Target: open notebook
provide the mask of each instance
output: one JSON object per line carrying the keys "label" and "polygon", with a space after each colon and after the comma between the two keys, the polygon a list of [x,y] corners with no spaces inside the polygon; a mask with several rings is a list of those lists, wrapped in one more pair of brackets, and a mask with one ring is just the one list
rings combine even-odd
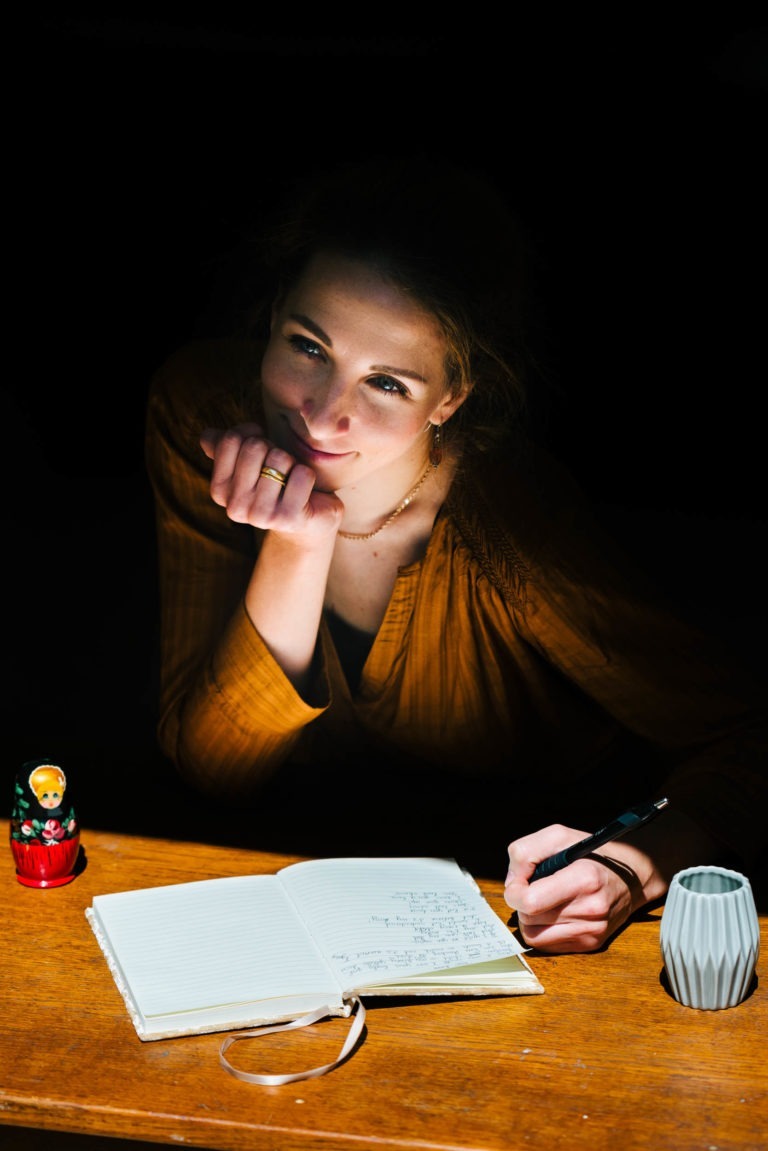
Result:
{"label": "open notebook", "polygon": [[513,995],[542,993],[543,987],[531,969],[515,936],[485,900],[474,880],[455,861],[433,858],[349,858],[302,861],[271,875],[245,875],[96,895],[86,913],[141,1040],[249,1027],[288,1020],[325,1007],[327,1014],[349,1015],[352,1002],[360,996]]}

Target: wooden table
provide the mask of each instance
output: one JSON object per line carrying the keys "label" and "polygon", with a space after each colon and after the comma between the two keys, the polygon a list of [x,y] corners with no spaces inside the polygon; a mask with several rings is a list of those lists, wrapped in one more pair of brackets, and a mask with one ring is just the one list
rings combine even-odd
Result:
{"label": "wooden table", "polygon": [[[322,1078],[276,1087],[255,1086],[233,1079],[217,1063],[221,1034],[141,1043],[83,913],[94,894],[121,889],[275,869],[292,860],[279,856],[84,830],[81,840],[88,864],[71,884],[43,891],[18,884],[9,847],[0,878],[2,903],[0,1091],[0,1148],[58,1147],[52,1132],[74,1132],[60,1143],[90,1151],[97,1146],[120,1147],[118,1139],[238,1151],[360,1151],[450,1151],[537,1148],[697,1151],[764,1151],[768,1134],[768,998],[764,976],[741,1006],[720,1012],[702,1012],[680,1006],[663,987],[658,910],[631,924],[601,954],[529,958],[545,987],[545,995],[462,1001],[369,1001],[365,1040],[348,1061]],[[283,1072],[320,1064],[335,1058],[349,1023],[335,1018],[303,1030],[236,1045],[229,1054],[246,1070]],[[500,883],[480,882],[493,907],[506,918]],[[768,952],[768,920],[763,916],[758,978]],[[0,836],[8,843],[8,821],[0,821]]]}

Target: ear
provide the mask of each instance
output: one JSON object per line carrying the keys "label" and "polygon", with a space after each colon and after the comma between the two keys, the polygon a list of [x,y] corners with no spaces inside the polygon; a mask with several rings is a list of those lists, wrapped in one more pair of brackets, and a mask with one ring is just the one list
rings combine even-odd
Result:
{"label": "ear", "polygon": [[450,395],[446,395],[429,417],[430,422],[437,425],[441,425],[451,418],[467,398],[471,389],[465,386],[458,394]]}

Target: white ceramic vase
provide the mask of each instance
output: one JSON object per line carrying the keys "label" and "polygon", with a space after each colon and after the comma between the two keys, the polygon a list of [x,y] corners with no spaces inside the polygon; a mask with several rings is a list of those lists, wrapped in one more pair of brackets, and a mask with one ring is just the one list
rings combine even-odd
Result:
{"label": "white ceramic vase", "polygon": [[759,954],[759,925],[754,897],[749,880],[739,872],[716,866],[696,866],[679,872],[672,878],[661,920],[660,939],[662,956],[673,996],[684,1006],[708,1010],[718,1010],[734,1006],[741,1002],[749,990]]}

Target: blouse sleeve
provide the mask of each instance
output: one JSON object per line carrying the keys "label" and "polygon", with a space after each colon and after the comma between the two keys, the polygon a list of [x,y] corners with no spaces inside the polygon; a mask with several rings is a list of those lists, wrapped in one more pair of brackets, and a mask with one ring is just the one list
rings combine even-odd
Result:
{"label": "blouse sleeve", "polygon": [[[755,864],[765,853],[768,804],[768,705],[765,684],[721,638],[684,612],[609,536],[569,478],[555,470],[551,492],[538,482],[534,490],[523,479],[515,486],[516,496],[506,500],[496,539],[508,541],[506,547],[495,546],[487,570],[514,606],[519,631],[542,656],[621,725],[659,752],[671,769],[664,787],[670,800],[724,846],[724,857]],[[475,492],[472,517],[483,518],[483,494]]]}
{"label": "blouse sleeve", "polygon": [[[532,587],[523,625],[531,641],[549,661],[627,729],[661,752],[671,769],[664,790],[675,808],[685,812],[725,847],[727,855],[753,861],[766,848],[765,820],[768,809],[768,734],[764,693],[711,639],[657,605],[621,593],[616,586],[546,586],[543,581]],[[583,626],[574,626],[571,596],[579,595],[586,618]]]}
{"label": "blouse sleeve", "polygon": [[321,659],[312,698],[321,702],[313,708],[299,696],[267,648],[245,612],[244,593],[257,553],[256,533],[248,525],[234,524],[209,495],[210,463],[200,447],[200,435],[205,427],[228,427],[258,415],[257,400],[245,408],[241,399],[254,376],[246,348],[220,340],[190,345],[169,358],[151,382],[147,411],[145,457],[155,501],[160,615],[160,670],[158,736],[162,751],[193,784],[206,791],[244,793],[285,759],[305,726],[322,713],[328,702],[328,685]]}

